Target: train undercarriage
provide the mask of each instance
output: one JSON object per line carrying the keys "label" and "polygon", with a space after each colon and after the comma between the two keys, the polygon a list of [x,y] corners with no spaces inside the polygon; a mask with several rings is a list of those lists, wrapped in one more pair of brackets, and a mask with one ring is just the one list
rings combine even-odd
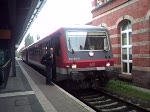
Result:
{"label": "train undercarriage", "polygon": [[61,81],[60,81],[64,88],[71,89],[83,89],[92,88],[101,87],[105,87],[108,82],[109,82],[110,78],[110,73],[112,72],[108,71],[86,71],[82,72],[72,72],[69,74],[67,74],[67,76],[65,80]]}

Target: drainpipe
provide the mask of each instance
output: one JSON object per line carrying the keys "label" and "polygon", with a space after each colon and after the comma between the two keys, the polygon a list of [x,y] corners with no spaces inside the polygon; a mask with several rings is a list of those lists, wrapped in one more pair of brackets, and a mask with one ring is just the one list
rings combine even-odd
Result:
{"label": "drainpipe", "polygon": [[15,40],[16,36],[15,38],[16,34],[16,29],[15,31],[16,27],[16,0],[11,1],[13,0],[8,0],[8,6],[10,23],[11,37],[11,49],[10,47],[11,51],[11,55],[12,67],[12,74],[15,78],[16,74],[15,61]]}

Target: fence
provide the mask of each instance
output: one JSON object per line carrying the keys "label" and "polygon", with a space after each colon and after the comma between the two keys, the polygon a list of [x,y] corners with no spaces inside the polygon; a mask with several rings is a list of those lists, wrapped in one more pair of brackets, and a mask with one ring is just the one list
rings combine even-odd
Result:
{"label": "fence", "polygon": [[4,65],[0,67],[0,90],[3,89],[5,89],[7,84],[8,79],[11,66],[11,60],[8,60]]}

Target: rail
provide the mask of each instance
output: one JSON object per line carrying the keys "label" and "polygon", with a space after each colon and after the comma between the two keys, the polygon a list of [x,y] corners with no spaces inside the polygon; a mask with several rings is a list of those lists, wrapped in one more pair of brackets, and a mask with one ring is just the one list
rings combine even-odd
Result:
{"label": "rail", "polygon": [[0,67],[0,90],[5,89],[7,84],[8,79],[11,66],[11,60],[8,60],[4,65]]}

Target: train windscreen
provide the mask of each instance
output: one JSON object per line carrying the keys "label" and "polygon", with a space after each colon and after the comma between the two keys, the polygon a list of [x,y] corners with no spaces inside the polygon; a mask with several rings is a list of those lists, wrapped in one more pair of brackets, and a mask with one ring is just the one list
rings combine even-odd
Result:
{"label": "train windscreen", "polygon": [[107,33],[106,32],[92,31],[87,31],[89,32],[83,31],[67,31],[66,34],[67,45],[68,51],[84,51],[89,50],[87,51],[92,50],[105,50],[107,49],[108,51],[109,47],[109,44],[107,36]]}

